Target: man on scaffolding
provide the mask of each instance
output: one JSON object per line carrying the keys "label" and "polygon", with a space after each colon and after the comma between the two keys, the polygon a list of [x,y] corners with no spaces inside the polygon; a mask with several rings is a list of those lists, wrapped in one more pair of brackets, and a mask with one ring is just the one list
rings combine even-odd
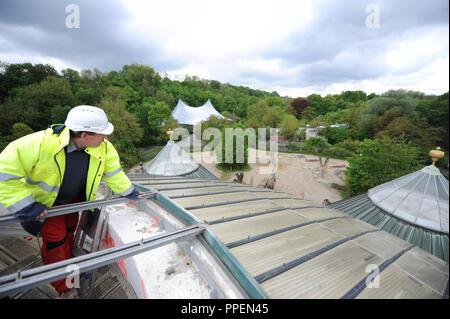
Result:
{"label": "man on scaffolding", "polygon": [[[36,236],[40,233],[44,242],[41,249],[44,265],[72,258],[72,247],[79,216],[78,212],[46,218],[48,207],[95,200],[100,182],[103,179],[113,192],[129,198],[137,198],[139,194],[121,168],[119,156],[114,146],[105,138],[115,130],[103,110],[94,106],[83,105],[72,108],[68,114],[64,125],[59,124],[51,125],[48,129],[30,134],[11,142],[0,155],[0,201],[10,213],[20,219],[22,227],[31,234]],[[77,295],[77,290],[66,287],[65,278],[51,283],[61,298],[69,298]]]}

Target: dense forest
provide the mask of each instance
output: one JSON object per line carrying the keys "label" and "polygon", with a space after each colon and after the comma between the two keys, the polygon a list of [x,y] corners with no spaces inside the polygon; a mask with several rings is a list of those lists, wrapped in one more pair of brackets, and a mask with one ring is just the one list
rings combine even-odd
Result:
{"label": "dense forest", "polygon": [[[219,112],[233,121],[210,118],[202,127],[214,126],[221,129],[227,126],[252,127],[280,127],[280,137],[290,142],[289,148],[294,151],[301,150],[315,152],[338,158],[346,158],[351,163],[346,177],[349,194],[357,193],[430,164],[428,152],[439,145],[446,153],[445,159],[438,162],[440,166],[447,167],[449,126],[448,120],[449,104],[448,92],[439,96],[429,95],[417,91],[391,90],[380,95],[358,91],[348,91],[323,97],[317,93],[304,97],[280,97],[277,92],[268,92],[188,76],[182,81],[171,80],[166,76],[162,76],[150,67],[138,64],[126,65],[119,71],[101,72],[97,69],[77,71],[72,69],[64,69],[59,73],[50,65],[25,63],[19,64],[0,63],[0,151],[5,148],[9,142],[32,132],[41,130],[54,123],[63,123],[70,108],[83,104],[93,105],[103,108],[116,128],[110,139],[118,150],[125,168],[133,166],[142,159],[138,148],[152,144],[164,144],[167,140],[166,132],[169,127],[173,128],[178,124],[170,116],[179,99],[192,106],[201,106],[209,99]],[[340,128],[329,127],[320,131],[320,137],[305,140],[303,133],[298,134],[298,128],[304,126],[327,126],[337,123],[348,125]]]}

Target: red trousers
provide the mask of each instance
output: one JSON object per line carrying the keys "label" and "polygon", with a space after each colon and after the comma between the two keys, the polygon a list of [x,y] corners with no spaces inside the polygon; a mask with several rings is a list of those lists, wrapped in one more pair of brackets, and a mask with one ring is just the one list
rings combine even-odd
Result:
{"label": "red trousers", "polygon": [[[78,224],[79,212],[47,218],[44,223],[40,231],[43,240],[42,253],[43,261],[45,265],[72,258],[72,250],[74,238],[74,233]],[[68,289],[65,283],[66,279],[64,278],[51,283],[52,286],[59,292],[63,292]]]}

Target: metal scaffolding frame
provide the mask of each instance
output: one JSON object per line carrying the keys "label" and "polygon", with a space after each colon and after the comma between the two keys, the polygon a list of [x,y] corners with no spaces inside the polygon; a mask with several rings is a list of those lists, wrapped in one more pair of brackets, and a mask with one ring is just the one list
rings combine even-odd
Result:
{"label": "metal scaffolding frame", "polygon": [[[97,200],[79,203],[74,204],[70,204],[52,207],[47,209],[49,214],[45,217],[47,218],[62,215],[79,211],[92,209],[117,204],[124,203],[130,201],[130,199],[125,197],[119,197],[106,200]],[[6,215],[0,217],[0,226],[12,224],[21,222],[18,218],[13,215]],[[140,194],[143,199],[156,199],[156,192],[148,191]]]}
{"label": "metal scaffolding frame", "polygon": [[[30,289],[73,275],[74,269],[79,274],[84,273],[115,262],[173,242],[187,239],[201,234],[207,229],[207,225],[203,223],[199,223],[160,235],[141,240],[118,247],[111,248],[93,252],[55,263],[26,270],[0,277],[0,298],[6,297],[18,292]],[[48,209],[49,213],[46,217],[51,217],[96,208],[122,203],[130,201],[129,198],[121,197],[116,198],[92,201],[53,207]],[[9,215],[0,218],[0,225],[16,223],[20,221],[16,217]],[[140,193],[142,198],[135,201],[139,202],[146,199],[156,200],[156,192],[149,191]]]}
{"label": "metal scaffolding frame", "polygon": [[161,235],[145,239],[118,247],[111,248],[95,252],[55,263],[34,268],[6,276],[0,277],[0,298],[8,296],[21,291],[30,289],[59,279],[66,278],[74,274],[75,268],[79,274],[113,263],[122,259],[142,253],[155,248],[163,246],[178,240],[182,240],[188,238],[201,234],[207,227],[203,224],[199,224],[191,226]]}

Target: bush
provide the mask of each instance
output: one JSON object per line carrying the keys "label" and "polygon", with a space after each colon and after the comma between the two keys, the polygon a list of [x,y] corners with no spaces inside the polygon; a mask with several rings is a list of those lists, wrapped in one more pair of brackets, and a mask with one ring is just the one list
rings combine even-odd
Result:
{"label": "bush", "polygon": [[287,145],[287,147],[288,151],[292,152],[294,151],[298,151],[300,149],[300,145],[302,144],[296,142],[292,142]]}

